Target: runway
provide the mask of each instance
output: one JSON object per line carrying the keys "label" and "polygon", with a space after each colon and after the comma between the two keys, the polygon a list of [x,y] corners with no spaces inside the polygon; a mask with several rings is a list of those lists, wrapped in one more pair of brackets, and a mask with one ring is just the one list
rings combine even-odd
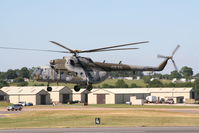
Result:
{"label": "runway", "polygon": [[199,133],[199,127],[126,127],[118,128],[120,127],[114,128],[109,128],[105,127],[107,128],[61,128],[43,129],[25,129],[7,130],[0,130],[0,133],[72,133],[70,132],[75,133],[114,133],[112,132],[117,133]]}

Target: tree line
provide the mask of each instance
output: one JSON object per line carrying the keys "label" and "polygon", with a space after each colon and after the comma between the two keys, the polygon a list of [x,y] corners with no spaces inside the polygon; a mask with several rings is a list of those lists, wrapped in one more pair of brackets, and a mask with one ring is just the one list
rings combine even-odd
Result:
{"label": "tree line", "polygon": [[26,68],[28,67],[24,67],[20,69],[13,69],[15,70],[10,69],[5,72],[0,72],[0,88],[4,86],[9,86],[9,83],[12,82],[16,83],[17,86],[24,86],[28,85],[28,81],[27,83],[24,79],[30,79],[31,77],[32,71],[33,73],[33,68],[31,69]]}

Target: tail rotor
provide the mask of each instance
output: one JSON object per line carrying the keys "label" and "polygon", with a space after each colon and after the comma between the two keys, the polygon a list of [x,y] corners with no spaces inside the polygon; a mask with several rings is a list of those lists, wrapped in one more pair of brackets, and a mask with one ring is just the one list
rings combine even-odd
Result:
{"label": "tail rotor", "polygon": [[177,45],[177,46],[172,53],[172,55],[170,56],[158,55],[158,58],[161,58],[170,59],[172,62],[176,71],[178,71],[177,65],[176,64],[173,58],[173,57],[177,51],[180,47],[180,45]]}

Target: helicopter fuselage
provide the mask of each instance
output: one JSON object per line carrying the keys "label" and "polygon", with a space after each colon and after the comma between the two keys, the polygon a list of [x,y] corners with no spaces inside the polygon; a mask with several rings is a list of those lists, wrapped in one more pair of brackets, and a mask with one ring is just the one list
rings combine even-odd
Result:
{"label": "helicopter fuselage", "polygon": [[90,84],[95,84],[104,81],[108,76],[108,72],[102,68],[97,66],[90,58],[73,56],[66,56],[62,58],[64,59],[59,59],[51,60],[50,62],[50,66],[48,67],[41,67],[37,68],[35,72],[33,73],[34,79],[38,80],[38,81],[57,82],[64,82],[78,84],[82,86]]}

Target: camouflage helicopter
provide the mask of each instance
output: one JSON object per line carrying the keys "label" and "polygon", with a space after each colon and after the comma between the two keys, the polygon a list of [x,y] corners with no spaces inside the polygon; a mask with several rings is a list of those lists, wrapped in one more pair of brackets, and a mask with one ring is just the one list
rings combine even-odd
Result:
{"label": "camouflage helicopter", "polygon": [[78,55],[81,53],[104,52],[107,51],[130,50],[139,49],[137,48],[120,48],[122,47],[141,44],[146,43],[148,43],[148,41],[138,42],[112,46],[94,49],[86,50],[73,50],[69,48],[68,48],[61,44],[54,41],[49,41],[52,43],[66,50],[64,51],[47,50],[33,49],[16,48],[4,47],[0,47],[2,49],[28,50],[53,52],[66,53],[72,54],[72,56],[65,56],[61,59],[55,59],[50,61],[50,66],[46,67],[39,67],[34,71],[32,76],[33,76],[35,80],[48,82],[47,89],[48,91],[52,91],[52,87],[50,87],[49,83],[52,82],[59,82],[72,83],[77,84],[74,86],[74,90],[78,92],[82,87],[84,87],[89,91],[93,89],[92,84],[100,83],[101,82],[108,78],[109,74],[109,72],[114,71],[162,71],[165,67],[167,65],[168,59],[172,61],[177,71],[177,69],[174,59],[173,61],[173,57],[176,52],[179,48],[180,46],[178,45],[173,52],[171,56],[166,56],[158,55],[159,58],[165,58],[165,59],[160,65],[156,67],[144,66],[139,66],[123,64],[121,62],[117,64],[101,62],[95,62],[91,59],[86,57],[82,57]]}

